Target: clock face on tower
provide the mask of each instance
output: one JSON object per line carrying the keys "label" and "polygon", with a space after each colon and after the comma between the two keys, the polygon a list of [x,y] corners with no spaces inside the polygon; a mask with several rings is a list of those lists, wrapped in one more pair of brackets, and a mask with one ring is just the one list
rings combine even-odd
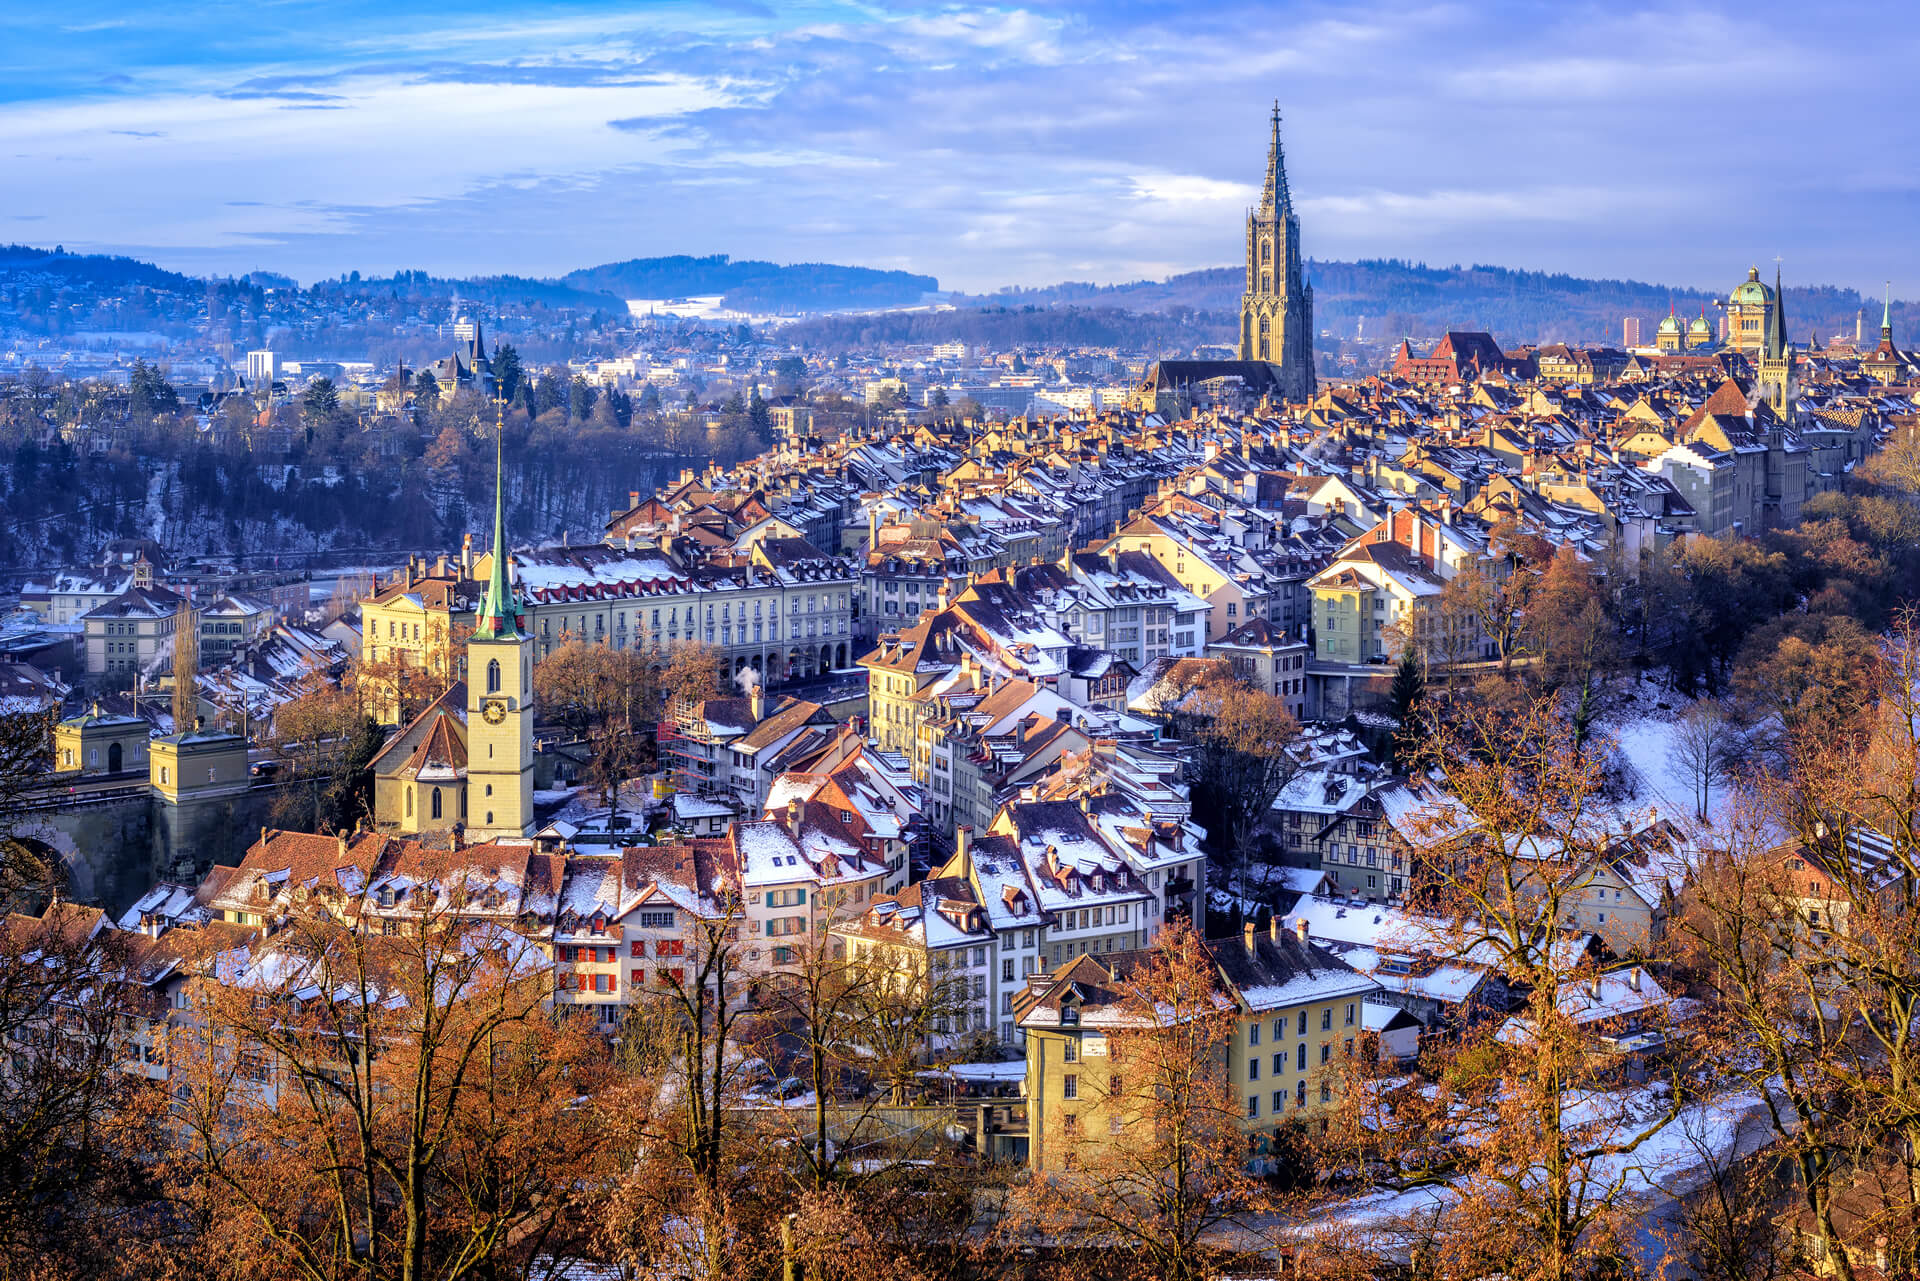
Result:
{"label": "clock face on tower", "polygon": [[507,705],[505,701],[500,699],[488,699],[483,703],[482,714],[487,723],[494,725],[500,725],[506,717],[507,711]]}

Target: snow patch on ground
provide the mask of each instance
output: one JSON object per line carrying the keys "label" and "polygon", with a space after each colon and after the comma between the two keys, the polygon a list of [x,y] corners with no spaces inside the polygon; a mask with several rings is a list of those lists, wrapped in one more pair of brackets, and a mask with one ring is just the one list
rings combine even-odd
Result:
{"label": "snow patch on ground", "polygon": [[1732,816],[1733,792],[1719,781],[1709,789],[1706,825],[1696,819],[1694,782],[1670,759],[1681,721],[1692,701],[1643,678],[1627,691],[1624,705],[1603,722],[1603,728],[1641,781],[1634,797],[1623,808],[1644,812],[1650,806],[1656,807],[1661,818],[1670,818],[1686,830],[1723,828]]}

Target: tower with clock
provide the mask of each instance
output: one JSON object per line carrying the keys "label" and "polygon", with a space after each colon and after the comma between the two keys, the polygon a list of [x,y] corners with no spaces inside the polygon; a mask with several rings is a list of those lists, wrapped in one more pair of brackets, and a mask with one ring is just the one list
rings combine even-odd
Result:
{"label": "tower with clock", "polygon": [[528,835],[533,827],[533,645],[523,606],[511,576],[504,527],[504,485],[500,440],[496,436],[496,502],[491,570],[468,645],[468,706],[467,821],[474,839]]}

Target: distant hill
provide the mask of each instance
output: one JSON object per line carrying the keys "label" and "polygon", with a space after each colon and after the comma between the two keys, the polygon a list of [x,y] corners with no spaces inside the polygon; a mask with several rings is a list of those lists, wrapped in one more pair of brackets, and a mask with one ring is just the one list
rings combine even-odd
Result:
{"label": "distant hill", "polygon": [[623,299],[658,299],[721,295],[725,306],[734,310],[768,313],[870,309],[909,305],[938,290],[937,278],[900,271],[810,263],[782,266],[763,261],[733,261],[728,254],[694,258],[685,255],[631,260],[578,270],[561,278],[562,282],[577,289],[610,294]]}
{"label": "distant hill", "polygon": [[70,286],[100,290],[133,287],[179,291],[193,290],[200,284],[195,278],[163,269],[150,263],[123,256],[66,253],[62,248],[48,250],[26,245],[10,244],[0,248],[0,278],[44,277],[62,281]]}
{"label": "distant hill", "polygon": [[[1648,342],[1654,325],[1672,306],[1683,316],[1712,312],[1712,293],[1629,280],[1595,279],[1482,265],[1442,267],[1389,259],[1351,262],[1309,261],[1306,272],[1314,290],[1316,328],[1341,337],[1394,338],[1405,334],[1432,335],[1447,329],[1486,330],[1508,346],[1526,342],[1578,341],[1620,343],[1623,316],[1640,316]],[[1240,268],[1224,267],[1179,274],[1163,280],[1104,286],[1070,282],[1042,289],[1010,289],[962,300],[975,306],[1105,307],[1176,314],[1186,311],[1229,318],[1236,316],[1245,275]],[[1799,343],[1817,326],[1822,337],[1853,330],[1856,313],[1864,308],[1869,338],[1877,332],[1879,305],[1850,288],[1787,286],[1789,336]],[[1895,323],[1906,333],[1920,316],[1920,305],[1895,303]],[[1742,278],[1737,271],[1726,282],[1729,290]]]}

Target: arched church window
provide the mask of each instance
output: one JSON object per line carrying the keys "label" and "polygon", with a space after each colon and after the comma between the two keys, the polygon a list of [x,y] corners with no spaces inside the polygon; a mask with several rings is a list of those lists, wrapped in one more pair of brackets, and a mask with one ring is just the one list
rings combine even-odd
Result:
{"label": "arched church window", "polygon": [[414,797],[412,788],[408,788],[405,793],[404,800],[404,811],[405,817],[411,818],[414,810]]}
{"label": "arched church window", "polygon": [[1272,245],[1270,241],[1262,241],[1260,247],[1261,262],[1270,262],[1272,255]]}
{"label": "arched church window", "polygon": [[442,816],[442,789],[435,787],[432,792],[431,799],[431,818],[438,821]]}
{"label": "arched church window", "polygon": [[501,687],[501,670],[499,661],[495,659],[489,661],[487,672],[487,693],[497,693]]}

